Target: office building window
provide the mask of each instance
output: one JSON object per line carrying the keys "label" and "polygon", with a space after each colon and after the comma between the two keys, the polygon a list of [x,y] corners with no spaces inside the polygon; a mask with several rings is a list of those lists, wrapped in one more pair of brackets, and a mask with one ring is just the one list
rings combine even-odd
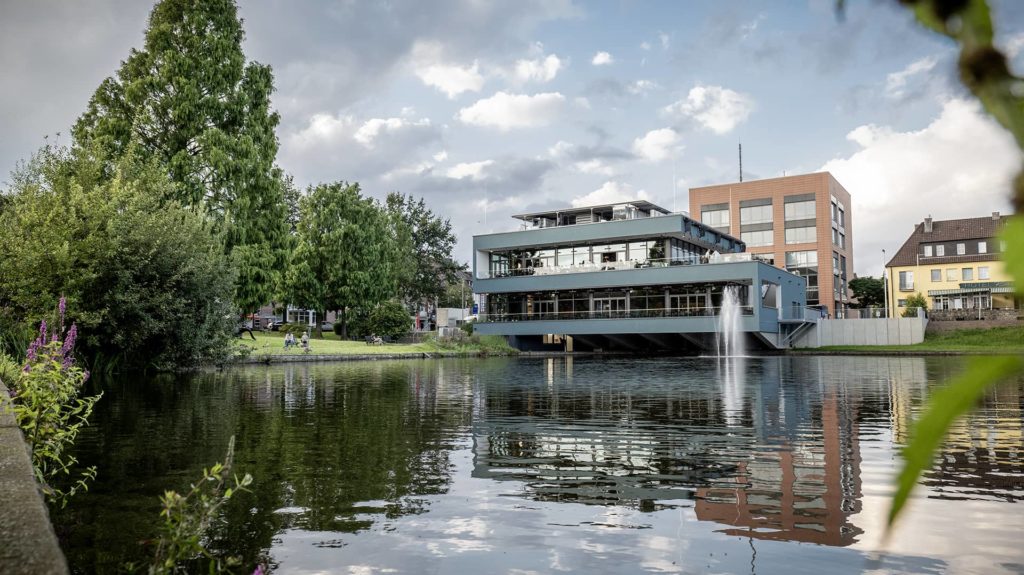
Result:
{"label": "office building window", "polygon": [[946,271],[946,281],[959,281],[959,270],[955,268],[947,268]]}
{"label": "office building window", "polygon": [[773,216],[772,205],[761,205],[763,206],[740,207],[741,225],[752,224],[756,224],[769,223],[773,222]]}
{"label": "office building window", "polygon": [[839,219],[838,222],[840,226],[845,227],[845,212],[844,210],[841,206],[838,210]]}
{"label": "office building window", "polygon": [[987,242],[983,241],[979,241],[978,244],[978,252],[979,254],[983,254],[987,253]]}
{"label": "office building window", "polygon": [[957,243],[956,246],[956,251],[957,255],[965,255],[966,252],[965,247],[965,243]]}
{"label": "office building window", "polygon": [[818,255],[816,251],[806,251],[786,252],[785,256],[786,270],[798,276],[805,278],[807,284],[806,297],[808,305],[817,305],[820,301],[819,297],[818,276]]}
{"label": "office building window", "polygon": [[742,241],[746,243],[748,247],[754,247],[769,246],[773,245],[773,230],[763,230],[765,231],[743,232],[741,234]]}
{"label": "office building window", "polygon": [[817,241],[815,227],[804,227],[800,228],[787,228],[785,231],[785,240],[786,244],[813,243]]}
{"label": "office building window", "polygon": [[899,274],[899,289],[902,291],[910,291],[914,289],[913,271],[900,271]]}
{"label": "office building window", "polygon": [[926,257],[932,257],[933,255],[933,247],[929,245],[925,245],[924,247],[923,245],[923,255]]}
{"label": "office building window", "polygon": [[986,280],[990,279],[989,276],[989,267],[985,266],[979,266],[978,271],[978,280]]}
{"label": "office building window", "polygon": [[839,234],[837,229],[836,228],[832,228],[832,244],[838,246],[839,244]]}
{"label": "office building window", "polygon": [[937,282],[942,281],[942,269],[930,269],[931,279],[932,282]]}
{"label": "office building window", "polygon": [[841,232],[840,231],[839,238],[839,247],[845,249],[845,234]]}
{"label": "office building window", "polygon": [[834,223],[838,221],[837,210],[837,206],[835,202],[831,202],[831,219]]}
{"label": "office building window", "polygon": [[816,204],[814,200],[809,201],[785,203],[785,220],[788,221],[814,219],[816,216],[815,212],[816,208]]}
{"label": "office building window", "polygon": [[973,268],[962,268],[961,272],[961,276],[963,281],[973,281]]}
{"label": "office building window", "polygon": [[701,211],[701,222],[713,227],[728,227],[730,224],[729,210],[725,209],[721,210]]}
{"label": "office building window", "polygon": [[936,245],[935,248],[937,257],[943,257],[944,255],[944,245]]}

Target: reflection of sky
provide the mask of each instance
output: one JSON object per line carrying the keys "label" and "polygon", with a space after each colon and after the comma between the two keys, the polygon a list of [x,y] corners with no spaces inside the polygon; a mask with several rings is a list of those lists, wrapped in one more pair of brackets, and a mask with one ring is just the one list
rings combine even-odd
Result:
{"label": "reflection of sky", "polygon": [[[963,471],[932,480],[931,498],[920,491],[889,542],[883,544],[884,521],[898,460],[892,438],[905,439],[906,427],[933,375],[922,359],[752,358],[719,362],[703,377],[683,368],[682,379],[667,383],[648,373],[644,382],[612,375],[595,381],[600,364],[555,360],[517,362],[515,380],[500,384],[449,377],[442,371],[414,379],[433,381],[432,392],[418,401],[437,401],[439,397],[472,397],[475,426],[452,453],[448,494],[416,497],[425,513],[396,517],[380,513],[386,502],[361,502],[368,529],[353,533],[308,532],[296,527],[279,534],[271,551],[281,573],[616,573],[634,571],[657,573],[939,573],[950,572],[987,573],[1022,562],[1017,540],[1024,527],[1024,517],[983,483],[961,488]],[[1020,409],[994,419],[954,429],[953,439],[972,462],[981,448],[1020,444]],[[777,530],[770,515],[787,495],[778,492],[787,481],[794,481],[796,531]],[[731,493],[742,494],[752,521],[720,523],[719,515],[698,509],[706,499],[728,513]],[[844,548],[786,541],[800,530],[820,531],[845,529]],[[694,467],[727,464],[719,473],[663,477],[667,458]],[[826,521],[824,496],[842,489],[842,521]],[[516,386],[530,415],[501,411]],[[308,376],[289,380],[289,393],[308,402]],[[700,405],[709,421],[694,426],[682,406]],[[935,499],[938,493],[975,500]],[[718,487],[714,493],[699,489],[703,484]],[[665,414],[654,407],[669,402]],[[799,512],[811,513],[801,525]]]}

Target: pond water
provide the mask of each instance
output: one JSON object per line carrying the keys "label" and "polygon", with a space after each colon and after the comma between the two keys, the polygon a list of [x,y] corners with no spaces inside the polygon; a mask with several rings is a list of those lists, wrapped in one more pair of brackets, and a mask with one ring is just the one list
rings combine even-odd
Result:
{"label": "pond water", "polygon": [[126,560],[145,561],[140,541],[151,538],[159,521],[159,495],[166,489],[185,490],[210,464],[223,459],[230,435],[236,437],[236,471],[254,476],[252,491],[235,496],[213,532],[212,548],[253,561],[268,556],[277,573],[874,573],[1024,573],[1024,506],[1024,385],[1003,386],[954,432],[894,533],[882,541],[900,445],[929,391],[959,371],[959,358],[769,357],[722,360],[710,358],[514,358],[369,362],[245,367],[216,373],[98,382],[106,393],[78,445],[80,462],[100,469],[95,484],[54,519],[75,572],[113,572]]}

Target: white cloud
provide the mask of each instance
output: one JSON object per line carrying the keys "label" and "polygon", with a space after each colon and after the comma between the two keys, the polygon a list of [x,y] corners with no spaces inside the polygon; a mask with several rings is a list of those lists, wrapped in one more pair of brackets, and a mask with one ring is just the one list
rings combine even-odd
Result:
{"label": "white cloud", "polygon": [[439,162],[443,162],[448,159],[448,154],[446,150],[442,150],[432,156],[435,161],[441,163]]}
{"label": "white cloud", "polygon": [[667,50],[670,46],[670,38],[669,34],[665,33],[659,33],[659,39],[663,50]]}
{"label": "white cloud", "polygon": [[551,122],[561,110],[566,99],[561,93],[541,93],[534,95],[509,94],[500,90],[492,97],[480,100],[468,107],[461,109],[455,117],[464,123],[478,126],[495,128],[501,131],[507,131],[511,129],[542,126]]}
{"label": "white cloud", "polygon": [[575,162],[573,166],[576,170],[582,173],[600,175],[608,177],[615,175],[616,170],[599,159],[595,159],[597,158]]}
{"label": "white cloud", "polygon": [[468,178],[475,181],[481,181],[484,177],[485,169],[493,164],[494,160],[485,160],[483,161],[468,163],[459,163],[447,170],[445,175],[449,178],[454,179],[464,179]]}
{"label": "white cloud", "polygon": [[1021,162],[1021,156],[1010,135],[989,118],[975,101],[952,99],[946,101],[939,116],[923,129],[917,131],[899,132],[885,126],[865,125],[852,130],[847,137],[861,148],[850,156],[829,161],[820,169],[832,173],[851,195],[857,274],[877,276],[881,270],[882,248],[890,259],[909,235],[914,225],[930,214],[936,219],[979,217],[1009,209],[1010,183]]}
{"label": "white cloud", "polygon": [[640,48],[645,51],[649,51],[651,49],[651,45],[649,42],[645,41],[640,44]]}
{"label": "white cloud", "polygon": [[660,87],[656,82],[648,80],[640,79],[626,86],[626,91],[633,95],[644,95],[647,93]]}
{"label": "white cloud", "polygon": [[629,184],[613,180],[605,181],[602,186],[586,195],[573,198],[571,202],[573,207],[581,207],[636,200],[650,200],[650,198],[644,190],[635,190],[633,186]]}
{"label": "white cloud", "polygon": [[517,81],[522,83],[529,82],[534,82],[545,83],[554,79],[558,73],[563,67],[563,62],[557,55],[551,54],[542,59],[526,60],[525,59],[517,61],[514,75]]}
{"label": "white cloud", "polygon": [[475,59],[470,66],[447,63],[442,58],[442,49],[440,43],[430,42],[419,42],[413,47],[412,54],[414,73],[427,85],[436,88],[446,94],[448,98],[452,99],[464,92],[479,92],[485,83],[485,79],[479,70],[479,63]]}
{"label": "white cloud", "polygon": [[610,53],[603,51],[599,51],[593,56],[592,61],[592,65],[597,66],[609,65],[614,63],[614,59]]}
{"label": "white cloud", "polygon": [[703,127],[712,131],[717,134],[728,133],[749,117],[754,105],[753,99],[749,96],[718,86],[709,86],[697,85],[689,91],[687,98],[676,102],[664,108],[664,112],[673,116],[691,118],[696,121]]}
{"label": "white cloud", "polygon": [[679,140],[679,136],[677,132],[670,128],[661,128],[663,129],[652,130],[648,132],[643,136],[635,139],[632,147],[635,154],[645,160],[655,162],[663,160],[671,156]]}
{"label": "white cloud", "polygon": [[885,93],[890,98],[898,98],[903,96],[908,80],[915,76],[929,72],[936,66],[938,59],[932,55],[918,60],[910,64],[901,71],[888,74],[886,84]]}
{"label": "white cloud", "polygon": [[589,100],[585,97],[577,97],[573,100],[575,105],[580,108],[589,110],[592,107]]}
{"label": "white cloud", "polygon": [[368,148],[373,148],[376,140],[380,137],[386,135],[394,135],[403,130],[413,127],[430,127],[430,120],[425,118],[417,121],[411,121],[401,118],[389,118],[385,119],[375,118],[366,121],[353,135],[353,139]]}

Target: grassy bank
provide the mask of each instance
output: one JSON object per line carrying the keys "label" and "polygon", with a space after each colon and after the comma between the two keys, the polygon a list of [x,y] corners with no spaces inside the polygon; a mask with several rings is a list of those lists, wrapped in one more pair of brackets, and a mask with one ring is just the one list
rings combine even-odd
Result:
{"label": "grassy bank", "polygon": [[[320,356],[325,355],[341,356],[406,354],[447,352],[452,353],[500,355],[517,353],[514,349],[508,346],[503,338],[495,336],[479,336],[462,340],[449,342],[430,340],[414,344],[398,344],[368,345],[363,341],[354,341],[342,340],[332,333],[324,335],[324,339],[310,339],[310,353]],[[284,336],[278,333],[262,333],[256,332],[254,341],[246,334],[236,342],[236,346],[248,348],[248,356],[299,356],[307,353],[296,345],[286,350],[284,346]]]}
{"label": "grassy bank", "polygon": [[968,329],[936,333],[927,333],[923,343],[907,346],[833,346],[823,347],[815,351],[896,352],[910,353],[917,352],[958,353],[991,353],[995,354],[1012,353],[1024,353],[1024,327],[1014,326],[1010,327],[998,327],[986,329]]}

